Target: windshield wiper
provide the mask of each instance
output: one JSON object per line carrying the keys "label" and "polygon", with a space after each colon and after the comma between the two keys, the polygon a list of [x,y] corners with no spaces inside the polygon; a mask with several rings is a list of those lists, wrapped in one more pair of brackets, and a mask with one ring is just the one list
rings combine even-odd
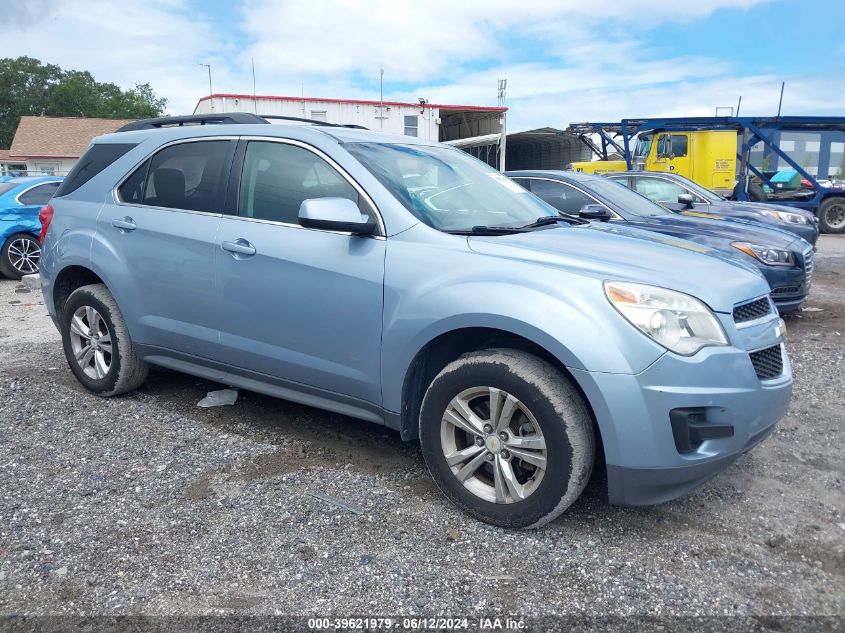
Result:
{"label": "windshield wiper", "polygon": [[470,229],[448,230],[443,232],[456,235],[505,235],[525,232],[525,227],[486,226],[482,225],[477,225]]}
{"label": "windshield wiper", "polygon": [[535,221],[522,227],[523,228],[535,228],[550,225],[559,222],[565,222],[574,225],[590,224],[587,220],[571,216],[557,215],[559,216],[542,216]]}

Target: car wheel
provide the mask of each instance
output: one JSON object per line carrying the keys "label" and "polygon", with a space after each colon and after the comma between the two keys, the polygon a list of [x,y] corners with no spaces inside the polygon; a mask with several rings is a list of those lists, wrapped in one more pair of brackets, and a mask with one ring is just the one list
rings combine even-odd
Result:
{"label": "car wheel", "polygon": [[498,526],[512,528],[538,527],[557,517],[578,498],[589,480],[594,460],[595,443],[591,418],[581,395],[565,375],[546,361],[522,351],[506,349],[492,349],[467,354],[446,366],[433,380],[424,397],[419,421],[422,452],[433,479],[448,498],[473,517]]}
{"label": "car wheel", "polygon": [[12,234],[4,243],[0,255],[0,271],[8,278],[17,280],[25,275],[38,273],[41,250],[40,243],[35,236],[25,233]]}
{"label": "car wheel", "polygon": [[145,381],[148,370],[147,365],[136,354],[123,318],[113,297],[103,284],[82,286],[71,294],[61,311],[61,330],[65,354],[71,370],[84,387],[99,396],[114,396],[136,389]]}
{"label": "car wheel", "polygon": [[819,226],[822,232],[827,233],[840,233],[845,232],[845,198],[841,197],[832,197],[824,200],[820,206],[818,212]]}

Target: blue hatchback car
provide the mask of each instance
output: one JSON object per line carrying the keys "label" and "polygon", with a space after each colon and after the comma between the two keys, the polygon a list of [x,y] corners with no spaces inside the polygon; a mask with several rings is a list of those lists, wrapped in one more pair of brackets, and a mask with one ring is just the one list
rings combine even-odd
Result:
{"label": "blue hatchback car", "polygon": [[55,177],[15,177],[0,183],[0,242],[3,246],[0,250],[0,273],[11,279],[19,279],[24,275],[38,273],[41,248],[38,237],[41,229],[39,213],[56,191],[62,179]]}
{"label": "blue hatchback car", "polygon": [[154,365],[386,425],[408,440],[418,440],[431,475],[446,496],[472,516],[505,527],[537,527],[559,515],[580,496],[596,463],[606,466],[609,498],[613,503],[642,504],[667,501],[708,480],[771,434],[788,407],[793,380],[782,327],[761,274],[704,246],[632,228],[566,217],[492,168],[457,149],[421,139],[329,125],[273,124],[255,115],[236,113],[141,121],[97,139],[46,208],[41,287],[47,308],[59,330],[70,371],[91,393],[111,397],[138,388]]}
{"label": "blue hatchback car", "polygon": [[563,213],[606,221],[613,225],[623,224],[698,243],[719,251],[726,257],[737,259],[758,269],[769,283],[773,300],[781,313],[796,311],[805,301],[810,288],[813,269],[813,247],[806,241],[792,233],[752,222],[728,221],[714,217],[702,218],[675,214],[621,184],[600,176],[564,171],[512,171],[508,176]]}
{"label": "blue hatchback car", "polygon": [[610,172],[602,175],[625,185],[673,212],[692,217],[709,217],[715,219],[738,219],[756,222],[793,233],[815,246],[819,234],[818,218],[811,212],[800,208],[758,202],[743,202],[729,200],[680,175],[666,172]]}

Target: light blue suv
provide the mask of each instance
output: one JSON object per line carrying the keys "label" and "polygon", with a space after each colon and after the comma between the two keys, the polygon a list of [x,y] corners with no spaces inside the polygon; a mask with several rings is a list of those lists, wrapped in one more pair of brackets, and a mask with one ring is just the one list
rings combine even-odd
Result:
{"label": "light blue suv", "polygon": [[789,404],[792,380],[782,327],[761,274],[699,245],[634,229],[565,217],[496,171],[456,149],[419,139],[330,125],[274,124],[249,113],[144,120],[97,139],[42,214],[46,232],[41,263],[44,300],[61,334],[70,369],[88,390],[107,397],[137,389],[152,364],[395,428],[405,440],[418,439],[433,478],[446,496],[474,517],[505,527],[538,527],[556,517],[581,495],[596,462],[605,466],[611,503],[650,504],[675,498],[716,474],[769,435]]}

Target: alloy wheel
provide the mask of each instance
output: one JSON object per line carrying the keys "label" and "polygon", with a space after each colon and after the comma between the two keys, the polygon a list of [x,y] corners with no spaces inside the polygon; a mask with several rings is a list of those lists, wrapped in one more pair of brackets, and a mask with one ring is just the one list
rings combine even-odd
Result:
{"label": "alloy wheel", "polygon": [[526,405],[510,393],[494,387],[482,386],[464,390],[452,399],[443,414],[440,431],[441,446],[447,463],[455,477],[471,492],[484,500],[499,504],[509,504],[524,500],[536,491],[544,476],[547,462],[546,443],[539,424]]}
{"label": "alloy wheel", "polygon": [[75,361],[85,374],[92,379],[101,380],[108,374],[112,363],[112,340],[111,333],[105,321],[97,310],[90,306],[82,306],[75,311],[70,323],[70,341]]}
{"label": "alloy wheel", "polygon": [[39,271],[39,263],[41,251],[40,245],[34,238],[22,236],[13,240],[9,245],[7,250],[9,262],[13,269],[22,275],[33,274]]}

